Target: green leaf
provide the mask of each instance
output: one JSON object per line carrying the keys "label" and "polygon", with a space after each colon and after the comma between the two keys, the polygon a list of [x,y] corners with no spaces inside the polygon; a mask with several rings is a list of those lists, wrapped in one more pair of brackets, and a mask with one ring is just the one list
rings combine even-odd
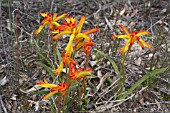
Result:
{"label": "green leaf", "polygon": [[36,53],[46,61],[50,66],[54,68],[54,66],[50,61],[49,59],[45,57],[46,56],[42,54],[44,53],[40,53],[42,52],[36,50]]}
{"label": "green leaf", "polygon": [[50,74],[54,81],[55,75],[51,69],[46,65],[40,62],[37,62],[38,65],[42,67]]}
{"label": "green leaf", "polygon": [[149,78],[157,75],[167,70],[168,67],[164,68],[162,68],[154,70],[148,73],[141,78],[128,90],[120,99],[125,99],[128,95],[132,93],[133,90],[137,88],[140,84]]}
{"label": "green leaf", "polygon": [[56,49],[57,53],[57,58],[58,56],[59,63],[61,63],[62,59],[61,55],[58,49]]}
{"label": "green leaf", "polygon": [[48,103],[50,108],[52,112],[52,113],[56,113],[56,111],[50,102]]}
{"label": "green leaf", "polygon": [[119,70],[116,64],[112,59],[111,57],[107,56],[105,56],[111,63],[114,69],[117,76],[119,76],[120,72],[119,74]]}
{"label": "green leaf", "polygon": [[34,95],[42,94],[45,95],[51,92],[49,91],[51,90],[41,90],[43,91],[39,91],[33,92],[33,96]]}
{"label": "green leaf", "polygon": [[90,75],[85,78],[89,79],[98,78],[98,76],[94,75]]}
{"label": "green leaf", "polygon": [[97,51],[98,53],[102,55],[107,59],[109,60],[112,65],[117,76],[119,76],[120,73],[118,67],[114,61],[110,56],[105,55],[102,51],[98,50]]}

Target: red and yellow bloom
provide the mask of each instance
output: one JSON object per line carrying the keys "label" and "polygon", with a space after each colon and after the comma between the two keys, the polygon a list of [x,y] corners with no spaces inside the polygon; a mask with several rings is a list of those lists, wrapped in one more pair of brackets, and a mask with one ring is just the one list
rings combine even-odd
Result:
{"label": "red and yellow bloom", "polygon": [[44,100],[48,99],[50,97],[55,94],[59,92],[60,93],[63,95],[65,95],[67,93],[67,89],[69,85],[65,82],[63,83],[59,83],[58,85],[54,84],[51,84],[46,81],[42,82],[44,81],[39,81],[37,84],[45,88],[50,88],[50,93],[49,93],[43,97]]}
{"label": "red and yellow bloom", "polygon": [[45,20],[41,21],[40,25],[41,24],[39,28],[34,32],[34,36],[38,35],[44,27],[45,25],[49,24],[49,28],[51,32],[53,30],[53,26],[59,26],[60,24],[56,22],[62,18],[66,17],[68,15],[65,13],[59,16],[57,16],[57,13],[54,13],[53,17],[51,13],[40,13],[42,17],[43,15],[44,19]]}
{"label": "red and yellow bloom", "polygon": [[[86,40],[90,42],[93,39],[89,36],[87,35],[93,33],[100,31],[96,28],[90,30],[84,31],[86,32],[81,33],[82,27],[85,20],[85,18],[86,17],[82,16],[78,25],[77,24],[76,19],[74,18],[68,17],[70,18],[65,18],[66,22],[62,22],[62,25],[58,26],[55,28],[57,32],[58,31],[60,32],[55,36],[51,39],[54,41],[61,37],[62,36],[67,34],[70,35],[70,38],[68,43],[65,49],[67,54],[70,56],[72,54],[73,50],[73,42],[75,42],[75,44],[79,44],[77,43],[85,39]],[[55,34],[55,31],[54,32]]]}
{"label": "red and yellow bloom", "polygon": [[62,55],[62,60],[59,66],[56,70],[53,70],[53,72],[57,75],[59,75],[63,69],[64,65],[67,66],[69,66],[71,62],[73,65],[76,65],[76,63],[73,59],[68,56],[66,52],[63,52]]}
{"label": "red and yellow bloom", "polygon": [[83,42],[79,42],[78,44],[75,44],[75,48],[74,48],[76,51],[80,49],[81,47],[82,49],[86,55],[89,55],[90,53],[90,47],[95,45],[94,44],[92,41],[81,41]]}
{"label": "red and yellow bloom", "polygon": [[112,38],[123,38],[127,39],[127,41],[125,45],[124,45],[120,51],[121,54],[124,54],[126,50],[127,52],[128,48],[131,48],[135,41],[136,42],[139,43],[139,44],[143,50],[145,46],[151,49],[153,49],[153,47],[152,46],[148,44],[144,41],[141,39],[140,40],[140,36],[146,35],[150,33],[148,31],[140,30],[139,32],[135,31],[132,31],[130,34],[128,31],[123,25],[119,25],[121,28],[125,33],[125,35],[113,35]]}
{"label": "red and yellow bloom", "polygon": [[90,68],[83,69],[81,68],[75,69],[75,66],[70,64],[70,80],[72,81],[77,80],[77,81],[81,79],[82,78],[84,78],[92,73],[92,69]]}

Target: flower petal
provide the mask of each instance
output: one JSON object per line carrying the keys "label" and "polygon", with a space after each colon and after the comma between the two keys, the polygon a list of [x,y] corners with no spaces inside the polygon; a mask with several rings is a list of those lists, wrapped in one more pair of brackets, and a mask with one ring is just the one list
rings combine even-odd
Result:
{"label": "flower petal", "polygon": [[59,16],[55,17],[55,12],[54,15],[53,19],[54,18],[53,20],[56,21],[61,20],[59,19],[69,16],[67,15],[69,14],[65,13]]}
{"label": "flower petal", "polygon": [[150,32],[144,30],[140,30],[136,35],[136,36],[140,36],[150,34]]}
{"label": "flower petal", "polygon": [[77,32],[80,33],[83,25],[85,21],[85,16],[82,16],[79,22],[79,24],[77,28]]}
{"label": "flower petal", "polygon": [[44,13],[39,13],[42,15],[40,16],[46,17],[48,14],[48,12]]}
{"label": "flower petal", "polygon": [[122,30],[126,33],[126,35],[130,36],[130,34],[126,28],[121,24],[118,26],[120,26]]}
{"label": "flower petal", "polygon": [[51,92],[44,96],[43,99],[44,100],[48,99],[50,97],[58,92],[58,90]]}
{"label": "flower petal", "polygon": [[82,33],[84,34],[88,35],[86,34],[91,34],[97,32],[101,31],[100,30],[96,28],[88,30]]}
{"label": "flower petal", "polygon": [[152,51],[153,49],[153,47],[152,46],[148,44],[144,41],[141,39],[140,38],[140,42],[145,46],[151,49]]}
{"label": "flower petal", "polygon": [[75,79],[79,79],[84,78],[92,73],[92,69],[90,68],[88,68],[82,71],[81,69],[75,76]]}
{"label": "flower petal", "polygon": [[36,31],[35,30],[33,34],[35,35],[33,36],[37,36],[39,34],[46,24],[48,24],[48,22],[43,23],[45,24],[39,26],[39,27]]}
{"label": "flower petal", "polygon": [[128,40],[125,45],[121,48],[120,53],[123,54],[125,53],[125,50],[126,52],[129,46],[130,40]]}
{"label": "flower petal", "polygon": [[54,41],[55,41],[62,36],[66,34],[70,34],[72,32],[70,31],[66,31],[68,30],[64,31],[63,31],[58,34],[51,39]]}
{"label": "flower petal", "polygon": [[61,25],[57,22],[53,21],[52,24],[52,25],[59,26]]}
{"label": "flower petal", "polygon": [[142,49],[144,49],[144,46],[142,42],[140,40],[142,39],[138,40],[135,40],[138,42]]}
{"label": "flower petal", "polygon": [[51,70],[57,75],[58,75],[62,72],[64,65],[62,61],[59,66],[56,70]]}
{"label": "flower petal", "polygon": [[92,42],[88,42],[82,41],[84,42],[79,42],[77,45],[76,43],[75,50],[79,50],[81,47],[86,46],[94,46],[94,43]]}
{"label": "flower petal", "polygon": [[43,87],[47,88],[51,88],[57,86],[56,84],[51,84],[41,81],[40,80],[37,84]]}
{"label": "flower petal", "polygon": [[89,41],[93,40],[91,38],[91,37],[85,34],[81,33],[77,34],[76,38],[84,38]]}
{"label": "flower petal", "polygon": [[66,48],[65,47],[66,54],[70,56],[72,54],[73,50],[73,41],[75,37],[75,35],[73,33],[70,37],[69,41]]}
{"label": "flower petal", "polygon": [[131,37],[127,35],[112,35],[112,38],[122,38],[129,39]]}

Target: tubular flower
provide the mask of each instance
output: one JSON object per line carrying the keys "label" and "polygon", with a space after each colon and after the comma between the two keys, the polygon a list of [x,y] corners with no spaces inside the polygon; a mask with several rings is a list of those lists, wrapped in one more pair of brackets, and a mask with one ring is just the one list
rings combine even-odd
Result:
{"label": "tubular flower", "polygon": [[148,44],[144,41],[141,39],[140,40],[140,36],[146,35],[150,33],[148,31],[140,30],[139,32],[135,31],[132,31],[130,34],[128,31],[123,25],[119,25],[121,28],[125,33],[125,35],[113,35],[112,38],[123,38],[127,39],[127,41],[125,45],[121,48],[120,53],[123,54],[129,49],[127,48],[133,47],[131,46],[135,43],[134,42],[140,43],[138,44],[140,45],[143,50],[145,46],[151,49],[152,51],[153,49],[153,47],[152,46]]}
{"label": "tubular flower", "polygon": [[90,53],[90,47],[95,45],[94,44],[91,40],[90,42],[85,41],[81,41],[83,42],[79,42],[78,44],[75,44],[75,49],[76,51],[80,49],[81,47],[82,49],[85,53],[87,55],[91,54]]}
{"label": "tubular flower", "polygon": [[43,15],[44,19],[45,20],[41,21],[40,25],[41,24],[39,28],[34,32],[34,36],[37,36],[41,31],[44,27],[45,25],[49,24],[49,28],[51,32],[53,29],[53,24],[55,26],[59,26],[60,24],[55,21],[57,21],[61,19],[62,18],[66,17],[68,15],[65,13],[59,16],[57,16],[57,13],[54,13],[53,18],[51,13],[40,13],[42,17]]}
{"label": "tubular flower", "polygon": [[65,82],[63,83],[59,83],[58,85],[54,84],[49,84],[46,80],[45,82],[41,81],[37,83],[39,85],[46,88],[50,88],[50,93],[49,93],[43,97],[44,100],[48,99],[50,97],[55,94],[59,92],[60,93],[63,95],[65,95],[67,93],[66,89],[67,89],[69,85]]}
{"label": "tubular flower", "polygon": [[77,81],[81,79],[82,78],[84,78],[92,73],[92,69],[91,68],[87,68],[85,69],[79,68],[76,70],[74,65],[70,65],[70,80],[72,81],[77,80]]}
{"label": "tubular flower", "polygon": [[[77,24],[76,19],[74,18],[68,17],[70,18],[65,18],[66,22],[62,22],[62,25],[58,26],[56,26],[55,30],[60,32],[55,36],[51,39],[54,41],[61,37],[62,36],[67,34],[70,35],[70,38],[68,43],[65,49],[67,54],[70,56],[73,51],[73,42],[75,42],[76,40],[76,42],[80,41],[84,39],[88,41],[90,41],[93,39],[89,36],[87,35],[93,33],[100,31],[96,28],[89,30],[86,31],[81,33],[82,27],[85,20],[85,18],[86,17],[82,16],[78,25]],[[55,31],[54,32],[55,34]]]}
{"label": "tubular flower", "polygon": [[63,69],[64,65],[70,66],[68,65],[71,63],[74,65],[76,65],[76,62],[65,53],[67,52],[63,52],[62,54],[62,58],[63,58],[59,66],[56,70],[53,70],[53,72],[57,75],[59,75]]}

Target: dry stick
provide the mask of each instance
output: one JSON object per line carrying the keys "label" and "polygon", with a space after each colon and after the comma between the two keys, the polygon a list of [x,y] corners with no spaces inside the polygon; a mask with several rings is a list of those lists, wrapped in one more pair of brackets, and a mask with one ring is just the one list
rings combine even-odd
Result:
{"label": "dry stick", "polygon": [[[18,28],[16,27],[15,33],[16,37],[16,73],[15,71],[17,78],[17,86],[19,86],[19,74],[17,70],[19,65],[19,41]],[[15,20],[16,26],[19,26],[18,25],[18,19],[19,15],[17,12]],[[16,90],[17,92],[19,91],[17,90]]]}
{"label": "dry stick", "polygon": [[50,13],[52,13],[53,8],[54,0],[51,0],[50,6],[51,5],[50,9]]}
{"label": "dry stick", "polygon": [[[3,101],[2,101],[2,96],[0,95],[0,104],[1,106],[0,106],[0,109],[2,107],[3,110],[4,112],[3,113],[8,113],[3,103]],[[0,113],[2,113],[1,111],[0,111]],[[1,109],[0,110],[1,110]]]}

